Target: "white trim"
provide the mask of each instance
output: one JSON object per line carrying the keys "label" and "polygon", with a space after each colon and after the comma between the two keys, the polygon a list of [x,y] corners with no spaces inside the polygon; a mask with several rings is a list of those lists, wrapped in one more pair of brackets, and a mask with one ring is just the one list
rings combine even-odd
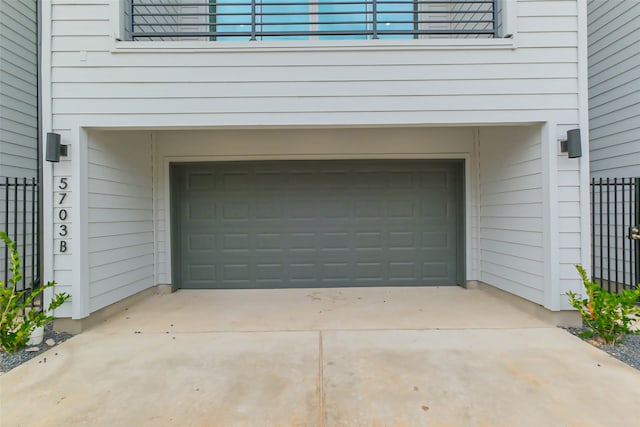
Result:
{"label": "white trim", "polygon": [[482,252],[480,249],[480,207],[482,204],[481,177],[481,141],[480,128],[476,128],[474,134],[474,147],[476,163],[475,164],[475,184],[473,187],[475,194],[475,208],[473,212],[468,212],[473,215],[476,219],[476,225],[473,231],[475,234],[475,269],[471,277],[479,279],[482,262]]}
{"label": "white trim", "polygon": [[502,12],[503,18],[503,26],[502,30],[504,36],[509,36],[513,43],[514,48],[516,47],[517,31],[517,0],[503,0],[503,8]]}
{"label": "white trim", "polygon": [[88,165],[87,152],[88,138],[87,131],[82,128],[78,128],[75,133],[75,140],[71,145],[71,166],[72,174],[71,178],[72,224],[71,254],[74,267],[72,277],[74,278],[72,286],[73,293],[72,306],[72,319],[84,318],[90,314],[90,296],[88,258],[88,182],[87,175]]}
{"label": "white trim", "polygon": [[515,49],[515,43],[513,38],[497,38],[493,39],[439,39],[417,40],[343,40],[339,43],[335,41],[313,40],[293,42],[289,41],[218,42],[202,41],[156,41],[152,42],[132,41],[118,41],[114,39],[114,43],[111,53],[129,53],[160,52],[183,53],[206,52],[247,52],[251,53],[278,52],[340,51],[365,51],[432,50],[463,50],[474,49],[478,50]]}
{"label": "white trim", "polygon": [[116,41],[120,41],[125,39],[125,27],[126,23],[124,21],[124,10],[127,0],[110,0],[111,6],[112,16],[111,14],[113,32],[113,36]]}
{"label": "white trim", "polygon": [[165,245],[164,249],[165,257],[165,271],[167,282],[173,284],[173,273],[172,269],[173,265],[172,254],[171,247],[172,249],[171,222],[171,210],[170,171],[171,157],[163,157],[163,166],[162,166],[164,174],[162,181],[158,181],[158,185],[162,184],[163,188],[164,206],[164,223]]}
{"label": "white trim", "polygon": [[591,243],[590,239],[591,233],[590,208],[590,155],[589,132],[588,89],[588,70],[587,9],[586,0],[578,0],[578,94],[579,126],[581,130],[582,154],[580,161],[580,203],[581,229],[581,263],[586,271],[591,271]]}
{"label": "white trim", "polygon": [[357,154],[308,154],[264,155],[192,156],[164,156],[162,161],[165,175],[163,186],[165,216],[165,258],[167,277],[173,281],[172,270],[171,230],[172,228],[170,210],[171,205],[170,200],[170,179],[169,172],[171,163],[192,163],[226,161],[250,161],[273,160],[349,160],[372,159],[397,160],[408,159],[422,159],[426,160],[437,159],[464,160],[465,186],[464,190],[465,200],[465,255],[464,259],[466,280],[476,280],[470,265],[471,253],[471,238],[470,234],[471,224],[471,218],[472,194],[469,190],[471,186],[470,178],[472,170],[470,153],[444,153],[430,154],[426,153],[380,154]]}
{"label": "white trim", "polygon": [[472,171],[471,156],[470,154],[457,155],[456,159],[463,158],[464,160],[464,186],[463,190],[464,194],[465,212],[464,225],[464,236],[465,248],[463,260],[465,271],[465,282],[461,285],[466,287],[466,282],[470,280],[476,280],[476,276],[471,261],[473,259],[472,248],[472,235],[471,237],[472,225],[471,217],[472,209],[472,197],[474,194],[470,191],[472,187],[471,180]]}
{"label": "white trim", "polygon": [[543,240],[544,256],[544,276],[543,299],[545,308],[556,311],[560,310],[559,269],[559,247],[558,188],[558,164],[557,160],[559,148],[559,143],[556,136],[557,130],[557,124],[548,121],[541,129],[541,145],[543,188],[543,218],[544,236]]}
{"label": "white trim", "polygon": [[153,237],[154,267],[153,271],[154,273],[154,283],[159,284],[159,275],[158,226],[158,217],[157,219],[158,212],[157,208],[158,190],[157,186],[158,184],[158,169],[156,164],[158,156],[157,149],[157,145],[155,142],[155,133],[149,131],[151,163],[152,172],[151,176],[152,182],[152,215]]}
{"label": "white trim", "polygon": [[[41,146],[40,160],[42,164],[42,203],[40,207],[42,214],[42,222],[41,251],[43,259],[41,278],[42,282],[54,280],[54,264],[53,247],[54,243],[53,234],[53,199],[52,195],[53,181],[53,164],[45,161],[46,146],[44,142]],[[40,62],[41,110],[42,116],[41,120],[42,126],[39,137],[41,141],[46,141],[46,133],[52,131],[51,67],[51,45],[52,7],[50,2],[42,2],[41,13],[41,32],[40,36],[42,45]],[[44,303],[47,307],[53,296],[54,289],[47,289],[44,294]]]}

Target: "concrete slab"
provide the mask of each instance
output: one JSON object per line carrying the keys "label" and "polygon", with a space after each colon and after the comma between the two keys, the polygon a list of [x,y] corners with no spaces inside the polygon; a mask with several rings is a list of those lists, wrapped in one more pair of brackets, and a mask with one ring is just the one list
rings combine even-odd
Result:
{"label": "concrete slab", "polygon": [[113,333],[124,330],[139,330],[150,332],[268,331],[366,329],[427,329],[514,328],[547,327],[549,324],[505,302],[499,298],[481,290],[456,287],[411,287],[381,288],[304,289],[248,290],[183,290],[167,295],[154,295],[132,309],[115,316],[105,323],[106,328]]}
{"label": "concrete slab", "polygon": [[320,422],[318,333],[249,333],[133,334],[105,334],[97,328],[77,336],[39,357],[11,371],[0,377],[0,424],[4,427],[27,426],[318,426]]}
{"label": "concrete slab", "polygon": [[640,373],[562,330],[553,327],[485,292],[458,288],[361,288],[353,289],[258,291],[183,291],[170,295],[156,295],[0,377],[0,426],[26,426],[287,426],[628,426],[638,424],[634,408],[640,399]]}
{"label": "concrete slab", "polygon": [[540,329],[439,331],[356,331],[323,333],[323,370],[324,410],[327,427],[386,426],[623,426],[638,425],[637,415],[633,410],[640,398],[640,373],[560,329]]}

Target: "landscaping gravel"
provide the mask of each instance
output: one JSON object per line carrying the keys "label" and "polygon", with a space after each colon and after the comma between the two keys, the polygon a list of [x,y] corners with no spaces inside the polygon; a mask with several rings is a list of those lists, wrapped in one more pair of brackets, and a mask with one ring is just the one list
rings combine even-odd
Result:
{"label": "landscaping gravel", "polygon": [[[619,360],[636,369],[640,370],[640,335],[629,335],[621,340],[617,345],[606,345],[594,339],[588,338],[581,338],[585,341],[599,348]],[[586,328],[566,328],[568,331],[577,336],[582,333],[589,330]]]}
{"label": "landscaping gravel", "polygon": [[[51,349],[72,337],[74,335],[64,332],[57,332],[53,330],[52,323],[45,326],[43,341],[39,346],[28,346],[14,353],[10,354],[0,350],[0,372],[7,372],[33,358]],[[39,349],[36,351],[26,351],[35,348]],[[49,341],[50,345],[46,343],[49,339],[54,341]],[[42,360],[46,363],[46,358]],[[52,356],[56,356],[54,352]]]}

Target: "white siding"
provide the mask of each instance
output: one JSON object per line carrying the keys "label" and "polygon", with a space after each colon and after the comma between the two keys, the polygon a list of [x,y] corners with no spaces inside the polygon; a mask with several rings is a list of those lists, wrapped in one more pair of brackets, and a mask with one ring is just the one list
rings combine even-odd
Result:
{"label": "white siding", "polygon": [[544,212],[541,141],[539,128],[533,126],[526,128],[492,128],[480,130],[480,256],[480,280],[540,304],[544,303],[544,235],[543,216]]}
{"label": "white siding", "polygon": [[36,0],[0,0],[0,100],[0,171],[0,177],[34,177],[37,173],[37,41]]}
{"label": "white siding", "polygon": [[92,312],[128,296],[154,285],[154,253],[152,169],[151,145],[148,133],[109,133],[93,132],[89,135],[88,168],[88,252],[90,297],[89,304]]}
{"label": "white siding", "polygon": [[[578,164],[562,156],[554,157],[553,173],[569,179],[552,189],[543,176],[551,142],[541,137],[541,122],[554,130],[581,126],[579,110],[578,5],[577,1],[518,0],[512,40],[449,40],[236,42],[116,42],[113,35],[120,26],[109,0],[56,0],[51,7],[50,108],[46,113],[52,129],[78,134],[89,128],[88,176],[89,308],[75,311],[79,317],[155,283],[171,282],[167,174],[169,161],[200,161],[224,159],[437,157],[469,159],[467,182],[467,279],[478,279],[543,304],[550,262],[557,275],[556,288],[575,287],[568,274],[565,267],[575,262],[581,239],[575,189],[579,187]],[[550,204],[544,199],[544,191],[557,195],[556,218],[549,219]],[[550,238],[557,243],[560,259],[551,260],[545,252]],[[544,234],[549,221],[560,230],[556,235]],[[83,162],[74,168],[82,178]]]}
{"label": "white siding", "polygon": [[[580,169],[578,159],[569,159],[565,153],[557,153],[557,200],[558,224],[557,237],[559,269],[558,273],[561,309],[571,309],[565,295],[567,291],[575,291],[582,290],[578,274],[575,267],[578,263],[586,265],[581,258],[584,243],[588,245],[590,241],[587,235],[581,240],[581,230],[585,224],[588,230],[589,217],[581,215],[581,192]],[[559,132],[562,137],[566,136],[566,131],[577,126],[571,125],[564,125]],[[553,235],[551,239],[557,239]]]}
{"label": "white siding", "polygon": [[640,2],[633,0],[588,1],[589,86],[589,102],[591,165],[592,177],[623,177],[640,176]]}
{"label": "white siding", "polygon": [[[74,286],[73,269],[78,267],[74,263],[72,247],[72,243],[77,237],[77,227],[74,227],[75,214],[79,211],[78,207],[72,205],[72,198],[79,190],[70,185],[61,192],[60,185],[63,179],[70,183],[72,175],[72,156],[61,157],[60,162],[55,164],[52,180],[52,186],[55,192],[53,196],[53,206],[47,210],[52,213],[52,226],[54,230],[54,240],[44,243],[43,252],[54,254],[55,260],[52,278],[57,282],[56,292],[65,292],[73,296]],[[71,317],[73,300],[71,300],[55,311],[57,317]],[[67,225],[67,234],[64,239],[69,250],[63,254],[59,251],[61,239],[59,232],[60,225]],[[58,214],[60,209],[66,209],[68,213],[68,221],[60,221]],[[70,135],[66,132],[60,132],[62,140],[68,140]],[[60,193],[65,193],[66,195],[62,203]]]}
{"label": "white siding", "polygon": [[[24,284],[29,287],[34,278],[31,272],[35,256],[30,256],[33,250],[31,229],[32,199],[30,191],[25,198],[20,187],[17,197],[11,188],[9,199],[9,226],[5,227],[4,223],[6,212],[5,178],[11,177],[11,184],[17,176],[21,184],[24,177],[31,179],[37,176],[37,43],[36,2],[32,0],[0,0],[0,230],[5,231],[16,240],[22,261]],[[5,256],[3,248],[0,252],[0,277],[4,279]],[[15,213],[14,202],[17,198],[18,208],[17,228],[13,226]],[[23,200],[27,200],[26,213],[26,223],[22,222]]]}
{"label": "white siding", "polygon": [[[581,285],[574,265],[583,263],[581,229],[588,218],[583,218],[580,211],[580,172],[578,162],[559,152],[555,139],[545,143],[540,125],[531,126],[483,128],[479,130],[479,246],[480,280],[532,301],[564,310],[570,309],[565,295],[568,290],[578,291]],[[554,159],[550,161],[545,172],[543,151],[548,150],[546,143],[553,144],[552,150]],[[544,296],[551,289],[556,289],[557,294]],[[557,133],[563,136],[566,131],[561,126]],[[551,174],[555,179],[543,176],[544,172]],[[550,270],[557,270],[557,274],[549,274]],[[548,283],[552,280],[558,283]]]}
{"label": "white siding", "polygon": [[[444,48],[427,40],[409,41],[325,43],[318,41],[279,43],[169,42],[129,42],[115,45],[110,35],[115,27],[108,3],[95,0],[89,5],[60,1],[53,4],[52,65],[53,128],[69,128],[80,120],[87,126],[175,126],[332,125],[478,123],[543,121],[552,116],[561,123],[577,123],[577,93],[576,4],[572,1],[520,1],[518,5],[518,49],[510,49],[510,41],[474,40],[476,48],[464,40],[453,40],[459,47]],[[157,51],[162,45],[167,46],[196,46],[200,47]],[[73,14],[75,21],[65,21],[67,14]],[[76,20],[84,13],[86,22]]]}

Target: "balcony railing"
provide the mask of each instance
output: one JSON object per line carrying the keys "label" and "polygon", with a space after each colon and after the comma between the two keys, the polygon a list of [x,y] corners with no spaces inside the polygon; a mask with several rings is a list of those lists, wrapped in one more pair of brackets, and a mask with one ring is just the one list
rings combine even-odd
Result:
{"label": "balcony railing", "polygon": [[261,0],[131,0],[128,8],[130,39],[136,41],[198,40],[215,41],[284,40],[374,39],[472,38],[489,38],[497,36],[497,0]]}

